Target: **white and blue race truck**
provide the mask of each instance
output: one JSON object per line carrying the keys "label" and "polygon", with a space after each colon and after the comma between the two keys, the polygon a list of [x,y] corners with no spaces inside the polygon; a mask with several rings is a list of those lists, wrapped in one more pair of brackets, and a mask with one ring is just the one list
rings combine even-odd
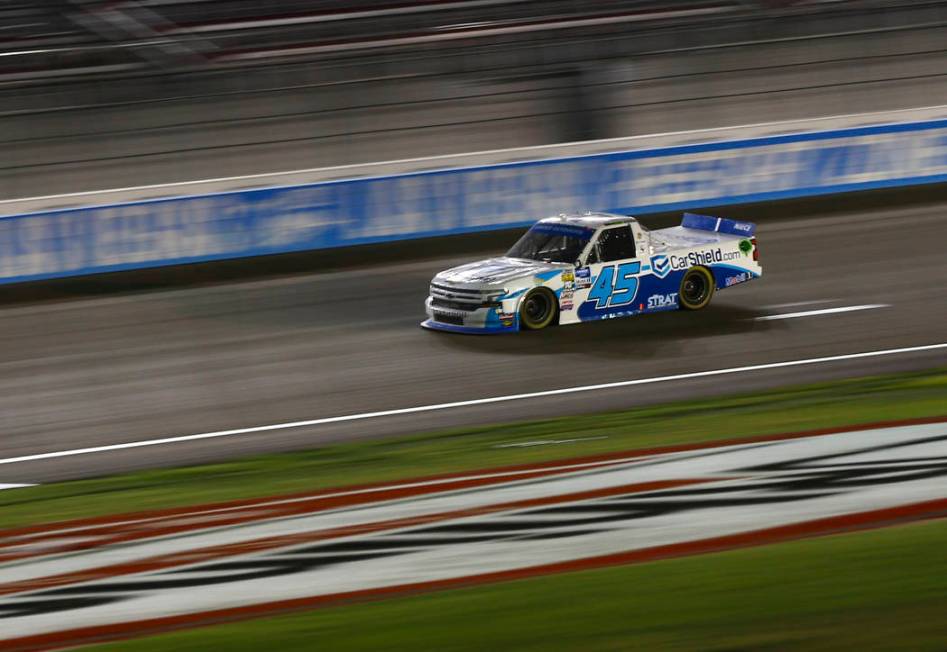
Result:
{"label": "white and blue race truck", "polygon": [[467,264],[444,271],[434,276],[425,305],[428,319],[421,323],[425,328],[464,333],[494,333],[541,329],[554,324],[567,324],[677,309],[698,310],[707,305],[715,292],[762,276],[754,223],[686,213],[680,226],[654,230],[647,229],[632,217],[603,213],[587,213],[546,218],[536,223],[504,256]]}

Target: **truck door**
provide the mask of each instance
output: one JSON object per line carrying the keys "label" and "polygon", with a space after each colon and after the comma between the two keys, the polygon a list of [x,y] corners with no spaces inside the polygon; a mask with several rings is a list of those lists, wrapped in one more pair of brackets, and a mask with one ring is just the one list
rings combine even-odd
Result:
{"label": "truck door", "polygon": [[576,295],[579,320],[586,320],[626,314],[637,310],[636,300],[641,270],[641,260],[638,256],[634,235],[629,224],[604,229],[600,231],[590,251],[585,268],[576,270]]}

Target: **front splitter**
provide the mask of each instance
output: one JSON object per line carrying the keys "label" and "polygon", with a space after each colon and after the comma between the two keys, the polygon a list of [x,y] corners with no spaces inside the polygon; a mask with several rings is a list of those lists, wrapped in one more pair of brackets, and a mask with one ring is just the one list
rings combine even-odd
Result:
{"label": "front splitter", "polygon": [[431,330],[454,333],[480,335],[491,335],[509,333],[514,333],[518,331],[516,326],[496,328],[482,328],[461,326],[437,322],[431,319],[428,319],[420,323],[421,327]]}

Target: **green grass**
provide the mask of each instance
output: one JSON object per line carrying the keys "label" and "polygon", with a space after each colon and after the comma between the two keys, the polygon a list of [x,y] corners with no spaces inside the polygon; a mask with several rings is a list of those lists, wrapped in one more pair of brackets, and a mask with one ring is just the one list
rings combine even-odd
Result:
{"label": "green grass", "polygon": [[[947,368],[923,372],[804,386],[727,398],[676,403],[627,411],[466,429],[318,448],[304,452],[254,457],[222,463],[133,473],[0,492],[0,528],[106,514],[320,489],[326,487],[393,480],[410,477],[639,448],[839,426],[877,421],[947,414]],[[502,443],[571,438],[601,438],[567,444],[516,448],[495,448]]]}
{"label": "green grass", "polygon": [[468,651],[489,650],[545,651],[556,650],[943,650],[947,644],[947,568],[944,558],[947,518],[925,523],[651,563],[609,568],[339,607],[185,631],[96,647],[99,652],[124,652],[228,650],[254,652],[262,645],[283,652],[298,650],[411,650]]}

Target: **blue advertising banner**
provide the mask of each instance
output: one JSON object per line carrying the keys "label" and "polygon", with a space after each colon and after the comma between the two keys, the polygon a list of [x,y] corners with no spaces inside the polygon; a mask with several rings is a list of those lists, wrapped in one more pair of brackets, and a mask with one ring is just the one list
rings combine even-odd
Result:
{"label": "blue advertising banner", "polygon": [[0,284],[119,270],[354,245],[522,226],[539,218],[564,212],[592,210],[634,214],[947,181],[947,119],[729,141],[363,178],[0,217]]}

